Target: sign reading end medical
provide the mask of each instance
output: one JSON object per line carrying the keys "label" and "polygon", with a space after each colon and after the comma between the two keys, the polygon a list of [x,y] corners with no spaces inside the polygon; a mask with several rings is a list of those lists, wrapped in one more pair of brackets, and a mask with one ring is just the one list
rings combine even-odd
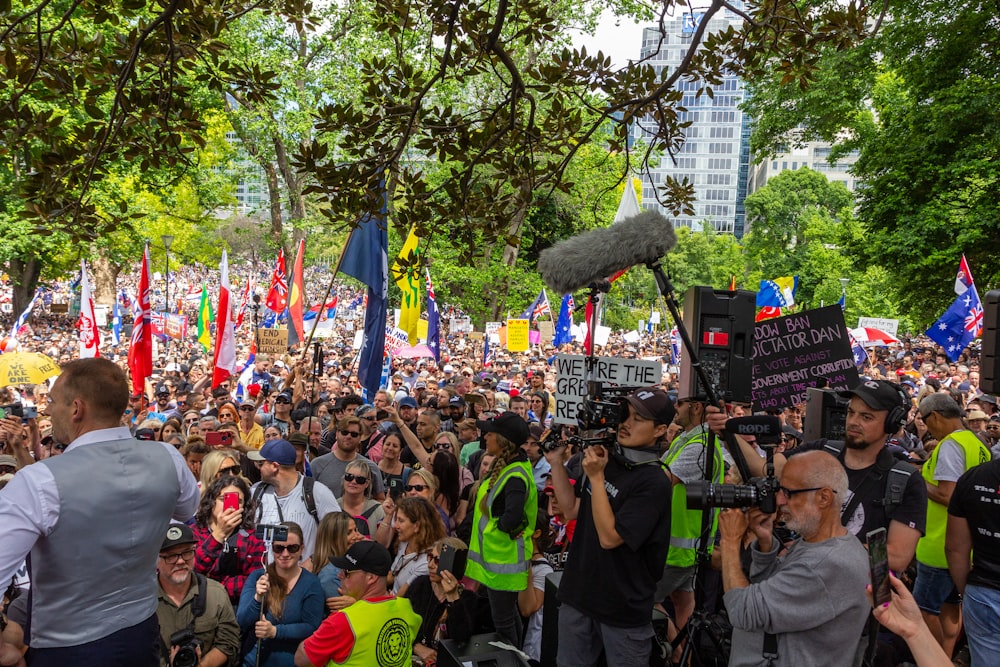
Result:
{"label": "sign reading end medical", "polygon": [[612,357],[598,357],[594,359],[593,373],[588,374],[587,356],[560,354],[556,356],[557,377],[555,393],[556,407],[553,423],[577,425],[577,412],[581,409],[588,392],[588,379],[601,382],[608,386],[623,386],[646,387],[657,385],[661,382],[661,363],[657,361],[650,361]]}

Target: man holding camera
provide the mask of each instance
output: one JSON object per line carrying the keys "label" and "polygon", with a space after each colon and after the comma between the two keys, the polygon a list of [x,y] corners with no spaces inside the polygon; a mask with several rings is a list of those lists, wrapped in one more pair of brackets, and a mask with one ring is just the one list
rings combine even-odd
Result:
{"label": "man holding camera", "polygon": [[[733,627],[730,667],[823,665],[827,667],[849,667],[854,662],[854,647],[871,610],[864,590],[869,581],[869,565],[865,548],[840,522],[840,507],[848,489],[847,472],[830,453],[814,451],[792,457],[783,468],[776,498],[778,510],[777,517],[800,536],[779,560],[784,545],[772,535],[775,515],[764,514],[757,508],[724,510],[720,516],[721,552],[725,604]],[[742,540],[748,528],[757,536],[751,547],[752,562],[749,580],[743,572],[741,560]]]}
{"label": "man holding camera", "polygon": [[595,444],[584,450],[582,464],[584,474],[574,487],[563,464],[563,445],[545,453],[552,468],[551,485],[567,520],[578,520],[560,588],[558,666],[595,665],[603,646],[609,665],[635,665],[648,663],[653,634],[651,619],[655,586],[662,573],[670,538],[671,486],[658,458],[661,451],[659,445],[676,413],[668,395],[659,388],[643,388],[623,399],[625,412],[613,448]]}
{"label": "man holding camera", "polygon": [[193,571],[195,538],[190,527],[180,524],[173,524],[167,529],[157,562],[158,600],[157,615],[160,628],[161,648],[160,667],[187,667],[191,665],[202,667],[221,667],[228,664],[238,655],[240,648],[240,631],[228,595],[222,585]]}

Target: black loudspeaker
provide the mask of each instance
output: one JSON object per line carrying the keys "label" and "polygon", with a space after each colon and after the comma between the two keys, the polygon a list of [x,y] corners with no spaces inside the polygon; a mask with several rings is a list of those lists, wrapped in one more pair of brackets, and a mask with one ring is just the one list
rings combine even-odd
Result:
{"label": "black loudspeaker", "polygon": [[983,301],[984,313],[984,324],[981,336],[980,387],[984,393],[993,394],[1000,394],[1000,330],[1000,290],[994,290],[987,293]]}
{"label": "black loudspeaker", "polygon": [[807,388],[806,412],[803,427],[804,441],[808,442],[822,438],[833,440],[844,440],[845,434],[847,409],[850,400],[839,397],[835,391],[827,389]]}
{"label": "black loudspeaker", "polygon": [[555,667],[558,648],[558,623],[560,603],[558,599],[558,592],[563,573],[560,571],[550,573],[546,576],[545,585],[543,609],[542,640],[540,656],[540,662],[543,667]]}
{"label": "black loudspeaker", "polygon": [[491,645],[490,642],[506,642],[496,633],[473,635],[468,642],[461,643],[450,639],[445,639],[441,643],[437,658],[437,666],[442,667],[527,667],[527,663],[516,653]]}
{"label": "black loudspeaker", "polygon": [[[719,397],[727,402],[752,403],[752,353],[755,319],[756,293],[744,290],[733,292],[695,285],[686,292],[683,305],[683,320],[701,364]],[[682,351],[681,380],[681,397],[708,396],[692,367],[690,355],[686,349]]]}

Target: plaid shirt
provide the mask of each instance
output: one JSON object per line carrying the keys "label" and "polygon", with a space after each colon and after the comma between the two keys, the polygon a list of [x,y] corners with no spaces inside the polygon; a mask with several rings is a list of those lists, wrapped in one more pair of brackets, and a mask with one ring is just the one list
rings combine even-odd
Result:
{"label": "plaid shirt", "polygon": [[213,537],[209,528],[195,525],[192,529],[196,542],[194,570],[221,583],[227,592],[231,602],[236,606],[239,602],[241,592],[248,575],[255,570],[261,568],[265,551],[265,544],[254,534],[240,530],[236,535],[236,551],[239,572],[235,575],[219,576],[218,571],[219,561],[224,551],[224,544],[219,542]]}

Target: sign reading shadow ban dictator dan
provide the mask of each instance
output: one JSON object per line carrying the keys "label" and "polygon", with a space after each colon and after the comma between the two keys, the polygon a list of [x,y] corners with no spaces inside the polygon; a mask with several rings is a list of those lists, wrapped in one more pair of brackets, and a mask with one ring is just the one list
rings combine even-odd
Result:
{"label": "sign reading shadow ban dictator dan", "polygon": [[596,357],[593,377],[587,377],[587,356],[559,354],[555,356],[557,374],[555,394],[556,408],[552,423],[577,425],[577,415],[588,392],[587,380],[595,380],[601,382],[606,386],[623,386],[646,387],[657,385],[661,382],[662,364],[657,361],[651,361],[613,357]]}
{"label": "sign reading shadow ban dictator dan", "polygon": [[257,350],[260,353],[275,354],[286,354],[288,346],[288,332],[287,328],[257,328]]}
{"label": "sign reading shadow ban dictator dan", "polygon": [[841,308],[837,304],[827,307],[803,312],[756,323],[753,349],[752,396],[754,410],[775,410],[806,403],[808,389],[819,387],[821,380],[825,380],[825,386],[832,389],[845,389],[858,385],[859,378]]}

